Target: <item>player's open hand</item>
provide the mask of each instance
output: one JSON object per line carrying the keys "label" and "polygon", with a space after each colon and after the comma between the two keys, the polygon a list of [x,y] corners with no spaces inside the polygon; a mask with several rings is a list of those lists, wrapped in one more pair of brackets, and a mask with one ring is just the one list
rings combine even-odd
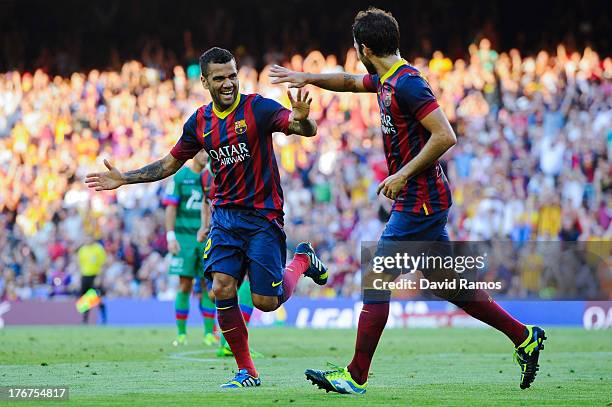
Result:
{"label": "player's open hand", "polygon": [[273,84],[288,83],[289,88],[299,88],[303,87],[308,84],[307,79],[307,74],[300,72],[293,71],[278,65],[273,65],[270,69],[269,77],[272,78],[271,83]]}
{"label": "player's open hand", "polygon": [[108,171],[100,173],[91,173],[86,175],[85,182],[89,188],[95,189],[95,191],[110,190],[115,189],[119,187],[125,183],[124,179],[121,173],[106,160],[104,160],[104,164],[108,170]]}
{"label": "player's open hand", "polygon": [[298,89],[296,98],[293,97],[290,91],[286,91],[292,107],[292,119],[299,121],[307,119],[309,115],[312,98],[309,98],[309,92],[307,91],[302,92],[302,89]]}
{"label": "player's open hand", "polygon": [[401,191],[405,187],[407,180],[403,175],[398,172],[394,174],[389,176],[384,180],[380,183],[377,189],[377,194],[381,193],[385,196],[390,199],[395,200]]}
{"label": "player's open hand", "polygon": [[172,240],[170,240],[166,243],[168,243],[168,251],[173,255],[177,255],[180,251],[181,250],[180,245],[176,239]]}

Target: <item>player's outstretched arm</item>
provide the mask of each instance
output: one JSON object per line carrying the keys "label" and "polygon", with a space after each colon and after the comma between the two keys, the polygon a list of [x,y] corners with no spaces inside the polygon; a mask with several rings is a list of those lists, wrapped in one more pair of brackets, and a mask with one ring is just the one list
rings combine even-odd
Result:
{"label": "player's outstretched arm", "polygon": [[287,92],[292,108],[292,112],[289,118],[288,134],[295,134],[308,137],[316,136],[317,128],[316,122],[312,119],[308,118],[309,115],[312,98],[308,98],[310,92],[306,91],[302,92],[302,89],[298,89],[296,98],[293,97],[290,91]]}
{"label": "player's outstretched arm", "polygon": [[272,65],[269,75],[272,79],[271,83],[275,84],[288,83],[290,88],[300,88],[310,84],[328,90],[340,92],[370,92],[364,87],[363,80],[365,75],[351,74],[344,72],[336,73],[316,74],[293,71],[278,65]]}
{"label": "player's outstretched arm", "polygon": [[406,184],[408,180],[417,175],[432,165],[449,149],[457,143],[456,135],[442,110],[439,106],[420,121],[423,126],[431,132],[431,136],[420,152],[410,161],[394,174],[391,175],[378,185],[377,193],[381,193],[391,199],[395,199],[399,193]]}
{"label": "player's outstretched arm", "polygon": [[115,189],[123,185],[128,184],[152,182],[160,180],[174,174],[185,162],[185,160],[179,160],[169,154],[162,159],[136,170],[121,173],[117,168],[112,166],[106,159],[104,163],[108,171],[100,173],[91,173],[86,176],[85,181],[88,187],[98,191]]}

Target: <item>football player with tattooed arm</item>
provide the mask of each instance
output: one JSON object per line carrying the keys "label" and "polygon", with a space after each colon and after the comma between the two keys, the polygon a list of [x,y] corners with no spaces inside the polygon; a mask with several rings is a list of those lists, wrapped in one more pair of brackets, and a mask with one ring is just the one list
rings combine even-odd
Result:
{"label": "football player with tattooed arm", "polygon": [[197,109],[184,125],[181,137],[170,153],[160,160],[137,170],[122,172],[104,160],[107,171],[87,175],[85,183],[97,191],[114,189],[126,184],[158,181],[173,174],[188,160],[204,148],[211,159],[211,168],[214,175],[214,194],[212,202],[211,226],[204,252],[204,274],[212,279],[219,326],[233,353],[238,367],[237,375],[220,387],[227,388],[241,388],[262,385],[250,354],[247,328],[238,304],[237,291],[239,283],[247,272],[251,288],[253,305],[264,312],[276,310],[291,297],[299,279],[303,274],[321,286],[327,282],[327,269],[316,255],[311,243],[303,242],[295,247],[293,260],[286,267],[286,237],[284,230],[283,193],[272,138],[274,132],[311,137],[316,135],[318,125],[309,117],[311,100],[307,91],[298,90],[296,97],[287,92],[293,110],[288,110],[275,101],[256,94],[240,94],[236,60],[228,50],[213,47],[200,56],[201,83],[210,93],[212,102]]}

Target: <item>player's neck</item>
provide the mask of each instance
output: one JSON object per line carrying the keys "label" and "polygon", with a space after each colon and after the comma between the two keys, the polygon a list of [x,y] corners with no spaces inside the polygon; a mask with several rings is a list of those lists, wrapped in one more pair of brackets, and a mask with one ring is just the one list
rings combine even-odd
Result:
{"label": "player's neck", "polygon": [[402,60],[402,58],[399,54],[394,54],[379,58],[377,57],[371,59],[372,63],[376,69],[377,72],[380,78],[387,73],[396,63]]}

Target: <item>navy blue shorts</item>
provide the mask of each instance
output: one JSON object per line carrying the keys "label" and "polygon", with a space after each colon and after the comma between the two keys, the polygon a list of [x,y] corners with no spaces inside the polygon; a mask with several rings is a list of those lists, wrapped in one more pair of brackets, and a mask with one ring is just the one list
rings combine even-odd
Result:
{"label": "navy blue shorts", "polygon": [[448,210],[423,216],[423,215],[414,213],[400,212],[393,211],[380,239],[381,240],[402,241],[407,242],[412,241],[447,242],[450,240],[446,231],[446,222],[448,218]]}
{"label": "navy blue shorts", "polygon": [[219,207],[213,207],[209,236],[204,249],[204,272],[206,277],[210,279],[211,273],[217,272],[229,275],[241,281],[247,271],[253,293],[266,296],[278,296],[283,294],[282,283],[286,260],[286,235],[280,226],[255,210],[230,209]]}
{"label": "navy blue shorts", "polygon": [[[403,212],[393,211],[377,245],[376,256],[394,257],[398,253],[408,253],[414,256],[422,254],[446,256],[452,254],[452,249],[449,242],[450,240],[446,228],[448,214],[448,210],[428,215],[416,214]],[[407,272],[408,270],[395,269],[397,270],[388,270],[391,274],[396,275]]]}
{"label": "navy blue shorts", "polygon": [[446,230],[446,226],[448,215],[448,209],[431,215],[426,215],[410,213],[393,211],[389,220],[381,236],[381,240],[396,241],[436,241],[445,242],[450,240]]}

